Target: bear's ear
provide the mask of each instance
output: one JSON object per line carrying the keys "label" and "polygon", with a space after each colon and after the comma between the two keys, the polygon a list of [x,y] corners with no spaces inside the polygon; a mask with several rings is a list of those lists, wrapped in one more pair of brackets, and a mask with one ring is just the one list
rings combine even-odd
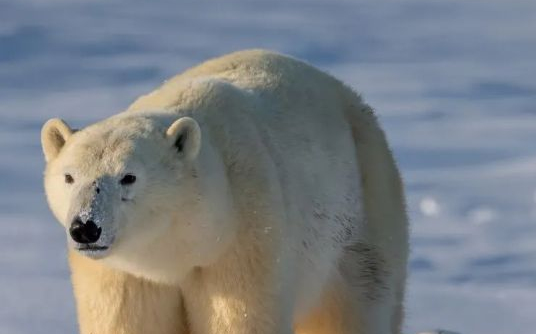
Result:
{"label": "bear's ear", "polygon": [[166,131],[166,136],[171,144],[183,158],[190,161],[195,159],[199,152],[201,145],[201,131],[197,122],[193,119],[189,117],[182,117],[174,122]]}
{"label": "bear's ear", "polygon": [[54,118],[47,121],[43,126],[41,132],[41,141],[42,147],[45,157],[46,162],[49,162],[57,156],[69,137],[75,132],[62,120],[58,118]]}

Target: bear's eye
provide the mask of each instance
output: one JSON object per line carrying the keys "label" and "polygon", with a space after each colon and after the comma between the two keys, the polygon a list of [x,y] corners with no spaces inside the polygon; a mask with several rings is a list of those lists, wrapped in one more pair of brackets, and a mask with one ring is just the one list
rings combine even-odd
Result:
{"label": "bear's eye", "polygon": [[129,185],[133,184],[136,180],[136,176],[132,174],[127,174],[120,180],[120,184],[123,185]]}
{"label": "bear's eye", "polygon": [[74,179],[70,174],[66,174],[64,175],[65,183],[70,184],[74,183]]}

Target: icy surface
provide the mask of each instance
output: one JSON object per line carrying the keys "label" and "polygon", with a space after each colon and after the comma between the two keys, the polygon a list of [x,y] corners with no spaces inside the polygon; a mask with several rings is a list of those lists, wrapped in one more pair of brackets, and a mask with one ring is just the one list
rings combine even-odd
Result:
{"label": "icy surface", "polygon": [[204,59],[238,49],[257,47],[273,49],[302,58],[340,77],[362,93],[367,102],[374,106],[387,132],[406,181],[412,228],[412,243],[406,333],[442,328],[465,333],[499,334],[532,332],[536,326],[536,6],[535,0],[372,1],[290,0],[260,1],[154,1],[98,0],[0,1],[0,209],[0,333],[74,333],[77,327],[65,256],[64,233],[49,212],[42,191],[43,160],[39,143],[39,129],[46,119],[60,116],[77,128],[125,108],[138,95],[152,89],[164,79]]}

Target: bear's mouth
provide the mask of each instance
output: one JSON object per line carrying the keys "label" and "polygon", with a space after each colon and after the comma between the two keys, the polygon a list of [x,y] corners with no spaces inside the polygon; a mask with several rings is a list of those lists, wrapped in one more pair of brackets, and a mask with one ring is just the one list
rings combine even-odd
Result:
{"label": "bear's mouth", "polygon": [[74,249],[82,255],[95,260],[104,258],[105,257],[109,254],[110,248],[109,246],[102,246],[94,244],[79,244],[74,247]]}
{"label": "bear's mouth", "polygon": [[110,248],[107,246],[102,246],[87,244],[83,244],[76,247],[74,248],[79,251],[102,251],[107,250]]}

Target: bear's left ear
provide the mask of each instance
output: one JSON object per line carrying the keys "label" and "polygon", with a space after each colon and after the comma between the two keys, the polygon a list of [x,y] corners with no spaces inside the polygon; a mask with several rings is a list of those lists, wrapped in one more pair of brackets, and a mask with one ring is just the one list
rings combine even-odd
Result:
{"label": "bear's left ear", "polygon": [[189,117],[183,117],[173,122],[166,132],[166,136],[169,141],[183,158],[190,161],[194,160],[198,155],[201,145],[201,131],[197,122],[193,119]]}

